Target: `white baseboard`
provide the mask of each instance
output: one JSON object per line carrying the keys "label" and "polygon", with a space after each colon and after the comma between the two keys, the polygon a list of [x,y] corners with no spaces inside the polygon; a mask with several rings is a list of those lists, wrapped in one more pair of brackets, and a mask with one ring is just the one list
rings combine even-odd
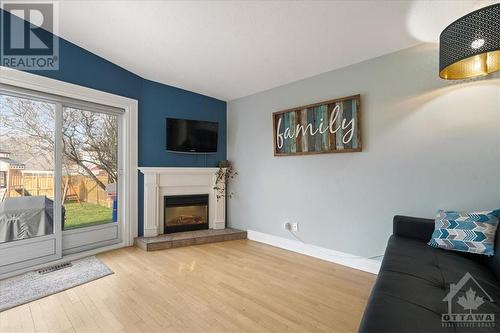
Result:
{"label": "white baseboard", "polygon": [[303,243],[297,240],[293,240],[272,235],[251,230],[247,230],[247,235],[248,239],[277,247],[313,257],[363,271],[375,274],[378,274],[380,268],[381,262],[375,260],[328,249],[309,244]]}

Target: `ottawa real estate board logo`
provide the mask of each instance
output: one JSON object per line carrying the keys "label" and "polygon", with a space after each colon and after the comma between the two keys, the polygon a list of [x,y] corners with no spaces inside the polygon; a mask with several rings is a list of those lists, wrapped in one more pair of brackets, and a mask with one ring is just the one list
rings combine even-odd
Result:
{"label": "ottawa real estate board logo", "polygon": [[494,313],[489,313],[485,311],[493,300],[472,275],[467,272],[457,284],[450,284],[450,290],[443,301],[448,303],[448,312],[442,315],[442,327],[463,327],[467,328],[478,327],[495,327],[495,317]]}
{"label": "ottawa real estate board logo", "polygon": [[47,1],[34,1],[30,2],[20,1],[10,1],[0,0],[1,15],[0,52],[0,64],[5,67],[14,68],[20,70],[59,70],[59,39],[55,37],[58,33],[58,6],[57,2]]}

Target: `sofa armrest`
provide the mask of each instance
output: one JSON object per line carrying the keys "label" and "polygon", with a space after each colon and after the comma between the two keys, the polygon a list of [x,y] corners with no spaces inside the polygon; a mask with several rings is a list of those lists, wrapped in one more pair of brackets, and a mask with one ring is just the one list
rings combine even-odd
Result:
{"label": "sofa armrest", "polygon": [[435,225],[435,221],[431,219],[413,217],[396,215],[393,220],[393,234],[399,236],[403,237],[412,238],[425,241],[429,241],[431,237],[434,230]]}

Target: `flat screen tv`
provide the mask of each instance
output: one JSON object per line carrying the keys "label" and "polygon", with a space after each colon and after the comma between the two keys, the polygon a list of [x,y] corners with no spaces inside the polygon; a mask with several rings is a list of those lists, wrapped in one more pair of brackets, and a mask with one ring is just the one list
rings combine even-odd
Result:
{"label": "flat screen tv", "polygon": [[170,118],[166,118],[166,147],[167,151],[187,153],[217,153],[218,129],[218,123],[214,122],[191,120]]}

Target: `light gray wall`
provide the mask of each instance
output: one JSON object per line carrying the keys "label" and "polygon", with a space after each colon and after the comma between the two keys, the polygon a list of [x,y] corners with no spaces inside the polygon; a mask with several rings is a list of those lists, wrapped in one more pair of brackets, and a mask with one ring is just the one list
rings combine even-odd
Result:
{"label": "light gray wall", "polygon": [[[445,81],[438,78],[438,50],[436,45],[425,44],[357,64],[236,100],[228,102],[228,156],[239,173],[233,187],[236,196],[229,201],[229,224],[234,228],[254,230],[283,237],[292,238],[282,227],[285,220],[299,223],[299,236],[306,242],[331,249],[364,256],[374,256],[383,253],[387,239],[392,231],[392,217],[396,214],[430,217],[440,208],[467,210],[500,208],[500,79],[498,75],[492,78],[460,83]],[[283,157],[273,157],[271,113],[275,111],[359,93],[361,97],[363,152],[355,153]]]}

